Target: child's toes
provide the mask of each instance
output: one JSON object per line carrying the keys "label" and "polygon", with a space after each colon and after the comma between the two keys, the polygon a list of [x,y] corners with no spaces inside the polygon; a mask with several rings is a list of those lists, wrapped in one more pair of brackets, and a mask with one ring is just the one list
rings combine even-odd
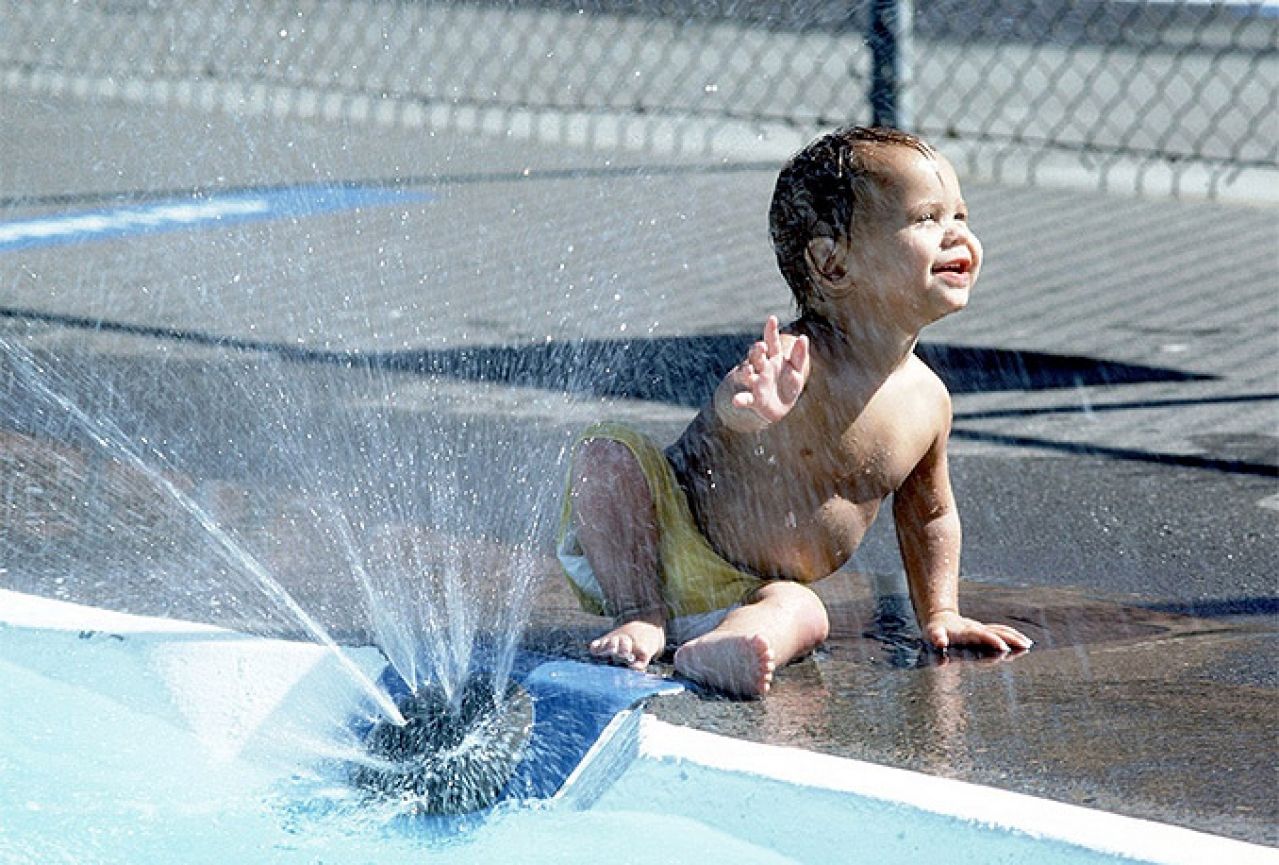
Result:
{"label": "child's toes", "polygon": [[769,692],[776,668],[775,660],[769,643],[761,636],[756,636],[750,640],[750,649],[754,653],[757,664],[756,691],[762,695]]}
{"label": "child's toes", "polygon": [[633,648],[631,640],[626,635],[608,635],[594,641],[590,644],[590,652],[597,657],[615,663],[630,665],[635,661]]}

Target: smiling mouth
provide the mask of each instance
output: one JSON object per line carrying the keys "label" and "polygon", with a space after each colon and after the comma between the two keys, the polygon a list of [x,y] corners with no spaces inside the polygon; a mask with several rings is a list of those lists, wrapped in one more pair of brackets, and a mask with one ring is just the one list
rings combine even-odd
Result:
{"label": "smiling mouth", "polygon": [[951,283],[967,283],[971,275],[971,262],[964,260],[957,260],[952,262],[938,265],[932,268],[932,273]]}

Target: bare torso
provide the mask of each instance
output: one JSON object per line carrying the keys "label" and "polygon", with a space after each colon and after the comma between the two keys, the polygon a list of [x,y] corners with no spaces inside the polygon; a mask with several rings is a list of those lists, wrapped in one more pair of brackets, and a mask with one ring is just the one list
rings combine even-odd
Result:
{"label": "bare torso", "polygon": [[812,372],[800,401],[786,418],[761,432],[748,434],[728,430],[709,405],[667,452],[701,531],[721,556],[738,566],[765,577],[813,581],[829,575],[848,559],[872,524],[884,499],[900,486],[945,428],[950,407],[944,387],[934,374],[913,354],[888,374],[868,375],[850,360],[842,362],[815,351]]}

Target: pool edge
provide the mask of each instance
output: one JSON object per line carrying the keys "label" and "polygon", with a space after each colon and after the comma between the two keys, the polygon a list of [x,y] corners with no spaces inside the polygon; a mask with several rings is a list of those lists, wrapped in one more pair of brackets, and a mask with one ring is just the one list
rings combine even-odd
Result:
{"label": "pool edge", "polygon": [[[615,716],[554,797],[568,807],[588,809],[601,792],[635,759],[680,760],[723,771],[757,776],[796,786],[854,795],[1042,839],[1061,842],[1101,853],[1162,865],[1279,865],[1278,849],[1176,826],[957,780],[785,746],[756,743],[669,723],[632,707]],[[0,626],[73,632],[231,635],[239,632],[207,624],[118,612],[0,588]],[[260,638],[266,644],[284,642]],[[314,645],[317,655],[327,651]]]}
{"label": "pool edge", "polygon": [[1279,850],[1169,824],[1127,816],[963,781],[791,747],[746,741],[675,724],[645,714],[637,726],[637,756],[647,759],[685,761],[710,769],[758,776],[782,783],[863,797],[1032,837],[1081,847],[1099,853],[1166,865],[1279,865]]}

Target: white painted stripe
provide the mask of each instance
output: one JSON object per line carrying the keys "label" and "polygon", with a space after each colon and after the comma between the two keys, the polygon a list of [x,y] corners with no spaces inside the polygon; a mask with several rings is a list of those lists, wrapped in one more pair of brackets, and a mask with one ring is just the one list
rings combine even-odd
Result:
{"label": "white painted stripe", "polygon": [[78,215],[47,217],[16,221],[0,224],[0,245],[86,233],[101,233],[113,231],[124,231],[136,227],[154,227],[169,224],[185,224],[267,213],[270,208],[266,200],[259,198],[227,198],[202,203],[176,205],[170,204],[147,207],[123,208],[111,211]]}
{"label": "white painted stripe", "polygon": [[434,197],[429,191],[369,186],[319,184],[284,187],[263,191],[218,193],[205,200],[173,200],[101,210],[45,215],[0,223],[0,253],[36,247],[93,241],[271,219],[308,217],[331,212],[410,201],[430,201]]}

